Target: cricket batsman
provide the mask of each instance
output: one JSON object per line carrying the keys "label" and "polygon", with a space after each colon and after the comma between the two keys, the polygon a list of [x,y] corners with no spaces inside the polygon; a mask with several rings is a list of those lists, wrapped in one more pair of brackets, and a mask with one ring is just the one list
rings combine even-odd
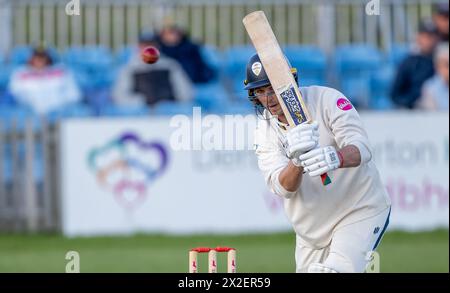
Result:
{"label": "cricket batsman", "polygon": [[[331,88],[318,86],[300,87],[300,91],[312,116],[313,123],[304,123],[288,130],[287,121],[258,56],[256,53],[247,63],[245,85],[250,101],[255,105],[260,117],[255,133],[255,150],[258,160],[258,165],[270,190],[283,199],[285,211],[296,233],[296,247],[295,252],[296,272],[310,272],[321,273],[338,272],[343,273],[364,272],[372,254],[379,244],[389,222],[391,203],[372,158],[371,148],[358,113],[347,98],[340,92]],[[332,180],[332,184],[323,185],[319,176],[327,172]],[[296,69],[292,68],[293,75],[298,84]]]}

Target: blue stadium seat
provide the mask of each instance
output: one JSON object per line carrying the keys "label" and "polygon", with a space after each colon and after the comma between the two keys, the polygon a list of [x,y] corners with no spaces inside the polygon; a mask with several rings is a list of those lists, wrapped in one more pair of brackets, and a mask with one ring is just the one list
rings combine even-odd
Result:
{"label": "blue stadium seat", "polygon": [[93,84],[92,80],[89,75],[90,74],[81,68],[73,67],[68,68],[70,69],[77,84],[81,89],[84,92],[86,92],[92,89],[93,89]]}
{"label": "blue stadium seat", "polygon": [[13,96],[7,91],[0,91],[0,107],[16,105],[17,104]]}
{"label": "blue stadium seat", "polygon": [[107,48],[103,46],[87,46],[83,48],[85,52],[84,56],[86,59],[84,60],[84,64],[93,68],[94,69],[99,69],[97,68],[105,69],[109,69],[110,67],[113,63],[113,57],[111,51]]}
{"label": "blue stadium seat", "polygon": [[238,102],[233,102],[227,103],[225,107],[219,112],[217,113],[220,114],[231,115],[238,114],[242,115],[255,114],[255,109],[251,102],[249,101],[236,101]]}
{"label": "blue stadium seat", "polygon": [[393,44],[389,53],[389,61],[390,61],[392,65],[397,66],[404,60],[411,51],[411,45],[409,44],[403,44],[395,43],[397,44]]}
{"label": "blue stadium seat", "polygon": [[216,74],[216,76],[215,80],[218,80],[224,72],[223,71],[223,58],[222,53],[215,47],[210,45],[206,45],[201,47],[201,52],[202,56],[206,62],[213,70]]}
{"label": "blue stadium seat", "polygon": [[366,44],[358,44],[354,45],[343,45],[338,47],[335,53],[335,60],[336,72],[338,76],[340,84],[340,89],[351,101],[357,107],[367,107],[369,103],[370,85],[371,76],[379,69],[383,59],[380,51],[374,47]]}
{"label": "blue stadium seat", "polygon": [[138,50],[136,46],[125,46],[118,50],[115,55],[115,60],[117,65],[122,66],[124,65],[129,61],[135,50]]}
{"label": "blue stadium seat", "polygon": [[356,44],[354,45],[345,45],[339,46],[336,50],[335,56],[335,60],[337,68],[340,72],[350,72],[355,71],[356,73],[361,72],[367,70],[372,70],[377,69],[379,65],[382,60],[382,56],[379,50],[373,46],[364,44]]}
{"label": "blue stadium seat", "polygon": [[12,65],[4,64],[0,64],[0,93],[6,91],[11,75],[13,71],[13,67]]}
{"label": "blue stadium seat", "polygon": [[83,90],[107,88],[111,86],[114,80],[116,72],[115,67],[114,59],[109,49],[102,46],[87,46],[83,47],[71,47],[64,53],[63,60],[75,73],[77,80],[82,86]]}
{"label": "blue stadium seat", "polygon": [[228,49],[224,54],[225,69],[225,73],[230,84],[230,88],[233,94],[240,99],[244,99],[247,95],[243,89],[244,87],[243,81],[245,80],[246,74],[246,65],[251,56],[256,53],[256,52],[253,46],[247,45],[249,46],[235,46]]}
{"label": "blue stadium seat", "polygon": [[83,51],[82,47],[74,46],[68,48],[64,53],[63,51],[62,59],[63,63],[69,66],[73,69],[77,67],[81,67],[83,63],[83,59],[84,55],[83,56],[84,51]]}
{"label": "blue stadium seat", "polygon": [[61,58],[60,54],[59,54],[58,50],[52,47],[48,47],[50,48],[47,48],[47,50],[49,53],[51,57],[54,64],[59,63],[62,61]]}
{"label": "blue stadium seat", "polygon": [[101,116],[118,117],[131,117],[148,116],[149,114],[149,109],[148,107],[143,105],[137,106],[124,106],[114,105],[110,105],[101,109],[100,114]]}
{"label": "blue stadium seat", "polygon": [[297,68],[299,77],[299,83],[301,86],[320,85],[325,85],[325,77],[327,62],[325,54],[318,47],[310,45],[289,45],[284,47],[284,52],[291,64],[291,66]]}
{"label": "blue stadium seat", "polygon": [[116,68],[111,66],[109,69],[102,69],[92,70],[89,74],[91,78],[92,84],[91,84],[94,89],[104,89],[112,87],[117,75],[117,71]]}
{"label": "blue stadium seat", "polygon": [[352,102],[355,107],[367,108],[369,103],[370,95],[370,77],[366,76],[346,76],[342,78],[340,85],[340,91]]}
{"label": "blue stadium seat", "polygon": [[67,105],[52,111],[46,115],[46,117],[50,123],[53,123],[66,118],[77,118],[90,117],[94,114],[91,108],[84,104],[80,103],[76,103]]}
{"label": "blue stadium seat", "polygon": [[392,86],[395,75],[395,69],[393,65],[388,64],[373,74],[370,85],[371,89],[370,94],[370,108],[376,110],[388,110],[393,109],[394,106],[391,100],[390,95],[391,86]]}
{"label": "blue stadium seat", "polygon": [[155,107],[152,112],[152,114],[157,115],[174,115],[181,114],[191,116],[193,112],[193,107],[197,106],[196,105],[195,103],[187,102],[182,102],[162,101],[164,102],[159,102]]}
{"label": "blue stadium seat", "polygon": [[232,100],[243,101],[247,101],[248,99],[248,91],[247,91],[242,88],[237,91],[234,91],[232,94]]}
{"label": "blue stadium seat", "polygon": [[13,48],[10,54],[9,58],[11,63],[16,66],[26,64],[29,60],[32,54],[33,50],[31,46],[18,46],[14,48]]}
{"label": "blue stadium seat", "polygon": [[209,65],[215,68],[220,69],[222,65],[223,59],[222,53],[219,51],[217,47],[210,45],[205,45],[201,47],[201,53],[203,57]]}
{"label": "blue stadium seat", "polygon": [[73,74],[75,79],[77,83],[85,94],[89,92],[108,89],[112,87],[117,75],[117,71],[116,68],[112,67],[108,70],[103,70],[99,69],[98,71],[92,70],[87,70],[86,68],[78,67],[72,67],[68,69],[70,69]]}
{"label": "blue stadium seat", "polygon": [[86,102],[90,108],[91,108],[94,113],[94,115],[100,115],[103,109],[112,105],[113,104],[112,100],[111,91],[110,89],[101,89],[97,90],[93,89],[95,90],[90,90],[85,92],[86,100]]}
{"label": "blue stadium seat", "polygon": [[73,46],[66,50],[63,55],[63,59],[64,63],[76,66],[95,67],[103,67],[111,65],[113,62],[113,58],[111,53],[109,49],[103,46]]}
{"label": "blue stadium seat", "polygon": [[225,89],[221,83],[215,82],[216,83],[201,84],[195,86],[195,97],[194,99],[195,103],[202,107],[202,110],[209,112],[215,112],[221,109],[223,106],[229,99]]}
{"label": "blue stadium seat", "polygon": [[245,73],[245,67],[247,63],[251,56],[255,54],[256,52],[253,46],[249,45],[243,45],[239,46],[234,46],[225,51],[225,57],[224,55],[227,70],[230,72],[242,71],[242,66]]}

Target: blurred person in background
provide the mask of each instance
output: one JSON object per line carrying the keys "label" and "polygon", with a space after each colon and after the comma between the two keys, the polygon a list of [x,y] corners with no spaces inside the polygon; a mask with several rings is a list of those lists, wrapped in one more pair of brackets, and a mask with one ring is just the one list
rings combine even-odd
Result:
{"label": "blurred person in background", "polygon": [[14,71],[11,77],[8,89],[14,100],[18,103],[28,107],[36,113],[40,115],[44,115],[52,111],[72,103],[80,102],[82,99],[82,94],[71,72],[60,66],[54,65],[50,54],[44,47],[36,47],[33,51],[32,55],[27,65]]}
{"label": "blurred person in background", "polygon": [[430,20],[424,20],[419,26],[419,30],[416,37],[416,48],[399,66],[394,82],[391,93],[391,97],[394,103],[400,108],[413,109],[421,95],[421,90],[423,83],[434,75],[433,54],[438,41],[437,30],[435,24]]}
{"label": "blurred person in background", "polygon": [[175,60],[169,58],[162,53],[158,61],[153,64],[147,64],[142,61],[140,52],[148,46],[153,46],[158,47],[153,33],[142,33],[139,37],[139,42],[138,47],[127,64],[121,70],[113,91],[113,97],[114,101],[117,105],[132,106],[146,105],[153,106],[162,101],[189,101],[193,99],[193,87],[191,82],[179,63]]}
{"label": "blurred person in background", "polygon": [[441,43],[437,48],[434,62],[435,64],[436,74],[430,79],[425,82],[422,91],[423,93],[421,98],[418,102],[418,108],[428,110],[449,111],[449,43]]}
{"label": "blurred person in background", "polygon": [[450,4],[446,3],[435,4],[433,16],[433,20],[437,28],[440,43],[441,42],[449,42],[449,5]]}
{"label": "blurred person in background", "polygon": [[165,26],[164,26],[157,37],[158,44],[162,53],[178,61],[186,72],[193,83],[207,83],[215,77],[214,72],[204,60],[201,53],[201,46],[191,40],[183,30],[177,26],[170,24]]}

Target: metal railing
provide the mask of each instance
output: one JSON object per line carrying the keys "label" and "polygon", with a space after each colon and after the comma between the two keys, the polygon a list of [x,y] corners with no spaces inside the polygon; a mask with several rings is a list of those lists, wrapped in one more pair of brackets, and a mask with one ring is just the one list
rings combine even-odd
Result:
{"label": "metal railing", "polygon": [[[56,141],[57,129],[55,125],[50,125],[43,119],[38,122],[40,128],[36,127],[36,120],[32,119],[21,121],[14,119],[8,126],[0,123],[0,231],[25,231],[29,232],[44,231],[54,231],[58,229],[60,221],[59,213],[58,174],[58,153]],[[39,158],[41,166],[35,166]],[[38,179],[38,173],[42,174]]]}
{"label": "metal railing", "polygon": [[193,38],[223,49],[231,45],[250,43],[241,20],[245,14],[255,10],[264,10],[272,23],[279,41],[284,44],[295,43],[317,44],[325,49],[333,48],[336,44],[366,42],[375,44],[382,48],[389,49],[391,43],[397,42],[402,43],[411,42],[420,19],[432,16],[432,3],[445,2],[441,0],[380,0],[380,15],[367,15],[365,9],[370,0],[318,0],[314,1],[296,0],[247,0],[244,5],[241,0],[192,0],[188,1],[174,0],[79,0],[81,8],[79,16],[67,16],[65,8],[70,0],[0,0],[0,6],[10,5],[11,17],[3,20],[3,27],[9,26],[11,33],[11,45],[20,45],[43,41],[50,45],[63,49],[70,45],[91,44],[100,44],[113,48],[135,43],[139,32],[157,29],[167,22],[173,22],[185,28]]}

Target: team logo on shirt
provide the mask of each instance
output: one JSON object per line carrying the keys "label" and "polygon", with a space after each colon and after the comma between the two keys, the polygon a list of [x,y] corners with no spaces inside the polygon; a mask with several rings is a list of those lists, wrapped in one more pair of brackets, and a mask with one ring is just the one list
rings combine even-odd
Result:
{"label": "team logo on shirt", "polygon": [[343,98],[339,98],[337,101],[337,107],[342,110],[345,111],[351,110],[353,107],[351,103],[347,99]]}
{"label": "team logo on shirt", "polygon": [[262,64],[260,62],[256,62],[254,63],[253,63],[251,68],[253,73],[257,76],[259,75],[262,69]]}

